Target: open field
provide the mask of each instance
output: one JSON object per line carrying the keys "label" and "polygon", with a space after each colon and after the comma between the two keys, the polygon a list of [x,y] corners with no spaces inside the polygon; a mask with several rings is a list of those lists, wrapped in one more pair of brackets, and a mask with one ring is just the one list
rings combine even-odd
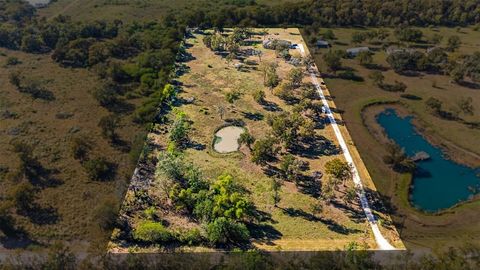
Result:
{"label": "open field", "polygon": [[[442,101],[446,109],[453,108],[461,98],[471,97],[473,106],[476,110],[474,114],[462,116],[467,121],[476,122],[480,121],[480,93],[477,89],[460,86],[452,82],[449,76],[423,73],[419,76],[402,76],[390,69],[386,59],[386,52],[377,44],[371,44],[367,41],[356,45],[351,44],[351,33],[373,30],[369,28],[332,28],[336,38],[332,43],[332,49],[344,49],[361,46],[368,46],[374,50],[373,63],[379,65],[387,82],[401,81],[407,85],[406,93],[420,97],[423,100],[412,100],[400,97],[400,93],[388,92],[377,87],[369,77],[373,70],[360,65],[356,59],[342,59],[342,66],[351,68],[364,81],[350,81],[326,74],[327,67],[321,56],[327,49],[317,49],[310,43],[310,47],[321,70],[325,75],[325,80],[342,115],[357,147],[380,193],[391,198],[392,205],[397,208],[395,219],[403,240],[408,248],[417,247],[441,248],[442,246],[465,242],[478,242],[478,209],[479,205],[478,200],[468,203],[439,215],[425,215],[411,208],[408,203],[408,187],[411,176],[395,173],[383,163],[382,158],[385,154],[385,149],[369,131],[363,122],[374,123],[373,116],[381,110],[378,106],[362,111],[366,105],[379,102],[400,102],[405,113],[414,114],[416,127],[432,142],[443,147],[452,159],[477,168],[480,164],[479,158],[480,150],[477,140],[480,136],[480,130],[468,127],[460,122],[442,119],[428,111],[424,101],[433,96]],[[436,30],[431,28],[419,28],[424,32],[424,37],[429,38],[435,33],[444,37],[441,46],[445,46],[448,36],[458,35],[463,43],[454,55],[474,53],[480,44],[480,32],[467,28],[454,29],[441,27]],[[428,44],[411,44],[420,51],[428,48]],[[395,41],[390,29],[391,34],[386,43]]]}
{"label": "open field", "polygon": [[[375,248],[376,245],[358,202],[342,206],[341,193],[336,193],[334,203],[327,203],[301,185],[285,180],[281,186],[279,203],[276,207],[273,200],[272,177],[268,176],[269,171],[277,170],[275,162],[268,165],[269,169],[255,164],[251,160],[251,152],[248,147],[242,146],[238,152],[227,154],[216,153],[212,147],[215,131],[229,123],[241,123],[257,140],[267,136],[271,129],[266,120],[269,115],[280,114],[270,109],[277,106],[276,110],[292,112],[293,107],[265,88],[265,106],[254,101],[253,94],[260,89],[264,89],[261,68],[264,63],[278,62],[278,76],[283,80],[294,66],[275,56],[275,51],[262,48],[261,44],[252,45],[254,49],[262,52],[261,63],[257,56],[245,56],[242,62],[246,64],[241,72],[234,67],[238,60],[230,63],[207,48],[202,41],[203,35],[197,33],[194,37],[187,39],[187,48],[193,59],[186,63],[187,67],[185,74],[179,77],[181,87],[179,100],[194,100],[176,107],[188,117],[192,131],[189,139],[195,147],[188,147],[184,152],[185,158],[200,168],[206,178],[214,179],[223,173],[229,173],[242,188],[246,189],[257,210],[269,217],[251,230],[252,244],[260,249],[271,250],[323,250],[342,249],[350,242],[364,243],[369,248]],[[174,211],[166,205],[158,205],[159,209],[157,213],[169,230],[181,230],[191,226],[202,228],[196,220]],[[306,176],[315,171],[324,171],[326,162],[335,158],[343,158],[338,154],[325,154],[320,147],[312,153],[306,151],[292,152],[296,158],[307,163],[309,170],[302,172]],[[164,152],[167,147],[169,126],[160,125],[149,137],[156,149]],[[269,36],[279,39],[289,40],[302,45],[303,41],[297,29],[268,29]],[[315,137],[324,138],[314,143],[321,144],[330,141],[336,144],[332,128],[326,124],[325,128],[315,129]],[[402,247],[394,228],[386,226],[382,230],[393,244]],[[142,210],[138,210],[126,218],[131,228],[142,219]],[[123,242],[118,242],[111,246],[111,251],[122,252],[133,247]],[[159,194],[157,180],[153,180],[146,191],[150,194]],[[368,175],[356,153],[352,152],[356,163],[360,165],[362,179]],[[226,99],[226,93],[238,92],[239,98],[230,104]],[[319,203],[325,204],[322,212],[317,214],[312,211],[312,206]],[[257,35],[252,38],[254,44],[259,43],[266,37]],[[364,185],[374,191],[373,183],[367,177]],[[128,199],[123,205],[128,205],[130,210],[132,200]],[[389,217],[386,215],[382,217],[387,225]],[[126,197],[135,196],[131,189]],[[139,250],[152,250],[147,245]],[[342,128],[342,132],[348,136],[346,129]],[[304,83],[310,78],[304,75]],[[295,51],[291,50],[292,55],[299,55]],[[243,46],[242,51],[250,48]],[[327,181],[326,175],[321,182]],[[158,155],[155,150],[151,155]],[[353,151],[355,147],[349,144]]]}
{"label": "open field", "polygon": [[[96,74],[88,70],[63,68],[53,61],[49,55],[33,55],[14,51],[2,50],[0,74],[2,89],[0,93],[0,107],[1,117],[0,165],[12,174],[19,165],[18,154],[14,153],[12,142],[24,142],[33,147],[33,154],[45,170],[34,186],[38,191],[35,201],[37,208],[31,214],[15,216],[16,224],[33,243],[47,243],[52,240],[59,239],[76,242],[81,246],[103,238],[96,215],[98,207],[109,201],[115,205],[119,197],[123,196],[125,184],[129,179],[135,163],[131,158],[127,150],[114,147],[102,137],[101,129],[98,125],[98,119],[108,114],[107,110],[101,107],[92,95],[92,91],[101,86]],[[118,165],[114,179],[104,182],[91,180],[78,160],[73,159],[72,150],[72,140],[83,136],[88,138],[92,144],[91,157],[103,157]],[[9,74],[15,71],[20,71],[31,79],[38,79],[54,95],[54,100],[35,99],[27,94],[19,92],[9,81]],[[121,123],[118,133],[121,139],[129,145],[142,133],[143,128],[133,123],[126,117]],[[2,197],[14,186],[8,179],[8,173],[1,176],[0,186]],[[7,57],[17,57],[22,63],[14,66],[5,66]],[[5,247],[9,246],[8,241],[3,242]]]}

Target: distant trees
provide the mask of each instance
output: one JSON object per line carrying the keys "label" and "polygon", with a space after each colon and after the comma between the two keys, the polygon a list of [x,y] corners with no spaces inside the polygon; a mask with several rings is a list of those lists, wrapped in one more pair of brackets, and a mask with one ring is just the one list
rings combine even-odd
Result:
{"label": "distant trees", "polygon": [[390,65],[395,71],[395,72],[400,73],[411,70],[416,71],[418,68],[417,62],[423,57],[423,54],[417,51],[411,51],[403,50],[401,51],[393,52],[387,57],[387,61]]}
{"label": "distant trees", "polygon": [[455,82],[459,83],[463,83],[465,79],[469,79],[474,82],[480,82],[480,52],[476,52],[471,55],[465,55],[461,56],[453,61],[450,62],[447,68],[450,75]]}
{"label": "distant trees", "polygon": [[447,41],[447,50],[451,51],[452,52],[456,50],[460,47],[461,43],[460,37],[456,35],[452,35],[454,36],[450,36]]}
{"label": "distant trees", "polygon": [[366,51],[363,51],[359,53],[356,58],[357,58],[360,65],[367,66],[372,64],[373,62],[373,58],[370,52]]}
{"label": "distant trees", "polygon": [[457,105],[461,112],[465,114],[466,115],[474,115],[474,113],[475,109],[473,105],[473,101],[472,97],[463,97],[458,101]]}
{"label": "distant trees", "polygon": [[353,32],[351,38],[351,42],[354,44],[359,44],[365,41],[367,37],[364,33],[360,32]]}
{"label": "distant trees", "polygon": [[439,115],[442,109],[443,103],[443,102],[436,98],[432,97],[429,97],[425,102],[426,105],[430,111],[437,115]]}
{"label": "distant trees", "polygon": [[396,38],[400,41],[407,42],[420,42],[423,36],[423,32],[421,30],[413,28],[407,27],[400,27],[395,29],[394,34]]}
{"label": "distant trees", "polygon": [[373,80],[373,81],[377,86],[381,86],[379,85],[383,84],[385,78],[381,71],[375,70],[377,71],[373,71],[369,76],[369,78]]}
{"label": "distant trees", "polygon": [[331,50],[329,51],[323,55],[323,59],[325,62],[329,71],[335,74],[342,66],[341,60],[343,53],[343,52],[336,50],[338,51],[333,51]]}

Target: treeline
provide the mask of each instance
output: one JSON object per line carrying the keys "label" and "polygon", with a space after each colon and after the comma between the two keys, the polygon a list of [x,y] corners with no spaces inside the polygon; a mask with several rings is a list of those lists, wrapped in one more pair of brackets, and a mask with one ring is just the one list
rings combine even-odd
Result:
{"label": "treeline", "polygon": [[199,6],[178,16],[189,26],[212,27],[250,26],[250,27],[261,26],[300,25],[315,27],[326,26],[396,26],[400,24],[406,24],[419,26],[438,25],[452,26],[474,24],[480,22],[480,2],[473,0],[468,1],[454,0],[441,0],[437,1],[419,0],[359,1],[347,0],[307,0],[294,3],[290,2],[274,5],[262,5],[256,4],[235,6],[218,4],[215,8]]}

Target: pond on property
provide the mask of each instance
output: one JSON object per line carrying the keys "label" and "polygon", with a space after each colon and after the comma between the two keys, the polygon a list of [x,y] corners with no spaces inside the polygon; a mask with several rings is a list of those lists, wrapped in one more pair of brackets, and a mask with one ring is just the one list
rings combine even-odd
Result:
{"label": "pond on property", "polygon": [[387,136],[403,148],[408,156],[413,156],[417,153],[423,151],[430,155],[430,159],[417,162],[417,171],[414,175],[413,182],[413,187],[410,194],[410,200],[413,206],[422,210],[429,212],[434,212],[451,207],[460,202],[465,201],[471,198],[480,191],[480,186],[479,169],[473,169],[454,162],[446,158],[441,149],[432,145],[422,136],[418,133],[411,122],[412,116],[401,118],[394,109],[388,109],[378,115],[377,120],[379,124],[383,127]]}
{"label": "pond on property", "polygon": [[239,148],[238,138],[239,139],[241,134],[245,132],[244,128],[236,126],[229,126],[222,128],[215,133],[214,150],[220,153],[228,153],[237,151]]}

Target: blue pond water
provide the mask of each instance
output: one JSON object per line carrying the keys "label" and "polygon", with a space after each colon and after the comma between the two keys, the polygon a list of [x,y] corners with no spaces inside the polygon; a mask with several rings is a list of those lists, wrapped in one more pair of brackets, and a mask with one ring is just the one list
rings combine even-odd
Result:
{"label": "blue pond water", "polygon": [[432,146],[428,141],[417,132],[411,122],[412,117],[399,117],[393,109],[388,109],[377,116],[377,121],[383,127],[388,137],[393,140],[404,149],[408,156],[412,156],[419,151],[423,151],[429,154],[431,158],[425,161],[421,161],[417,163],[417,171],[414,176],[413,181],[413,188],[410,194],[410,200],[413,206],[428,212],[435,212],[442,209],[448,208],[458,203],[472,198],[480,189],[479,169],[472,169],[447,159],[441,150],[437,147]]}

